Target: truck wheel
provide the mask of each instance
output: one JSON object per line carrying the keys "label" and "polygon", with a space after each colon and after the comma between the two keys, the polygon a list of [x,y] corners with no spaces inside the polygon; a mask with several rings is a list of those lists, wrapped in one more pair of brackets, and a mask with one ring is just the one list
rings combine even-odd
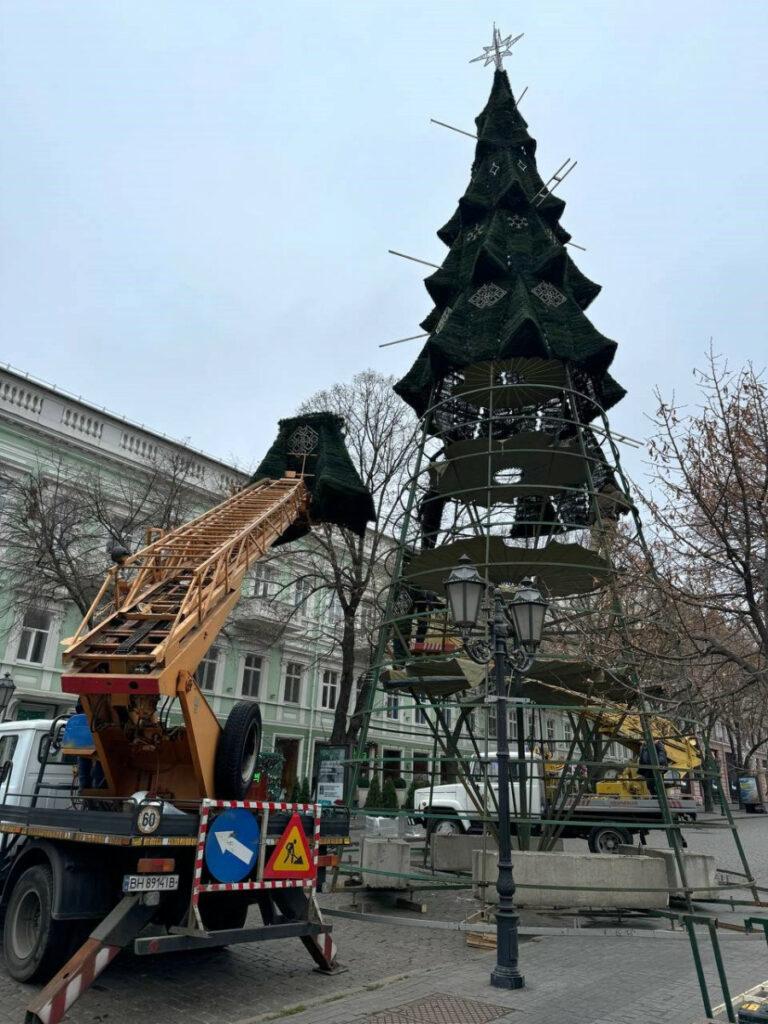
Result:
{"label": "truck wheel", "polygon": [[65,963],[72,951],[72,922],[54,919],[51,913],[53,901],[53,879],[51,870],[47,865],[37,864],[24,871],[15,882],[6,910],[3,931],[4,956],[9,974],[17,981],[26,982],[38,979],[48,980]]}
{"label": "truck wheel", "polygon": [[247,701],[239,701],[233,707],[228,717],[219,741],[215,762],[214,780],[217,798],[239,800],[243,799],[252,782],[256,760],[260,749],[261,737],[261,716],[258,704]]}
{"label": "truck wheel", "polygon": [[206,929],[213,931],[242,928],[246,921],[248,910],[248,904],[242,899],[233,894],[203,894],[200,899],[199,908],[202,920]]}
{"label": "truck wheel", "polygon": [[613,826],[597,826],[591,830],[588,839],[588,845],[591,852],[598,853],[617,853],[620,845],[631,845],[631,833],[624,829]]}
{"label": "truck wheel", "polygon": [[462,828],[457,818],[453,817],[446,817],[442,818],[436,818],[431,820],[428,825],[428,835],[458,835],[462,833]]}

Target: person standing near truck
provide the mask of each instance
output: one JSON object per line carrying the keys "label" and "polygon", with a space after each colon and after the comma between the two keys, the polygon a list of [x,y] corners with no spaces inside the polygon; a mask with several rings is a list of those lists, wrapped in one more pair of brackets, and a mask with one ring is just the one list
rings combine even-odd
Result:
{"label": "person standing near truck", "polygon": [[[647,743],[643,743],[640,749],[638,773],[645,782],[652,797],[657,797],[655,769],[651,752]],[[663,772],[668,766],[668,757],[663,742],[659,739],[655,741],[654,746],[659,767]]]}

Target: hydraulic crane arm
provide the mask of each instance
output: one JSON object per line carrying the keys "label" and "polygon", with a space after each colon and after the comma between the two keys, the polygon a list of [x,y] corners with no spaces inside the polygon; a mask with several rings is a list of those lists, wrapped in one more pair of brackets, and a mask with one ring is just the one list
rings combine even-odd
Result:
{"label": "hydraulic crane arm", "polygon": [[239,492],[196,519],[158,538],[111,570],[76,634],[69,640],[63,657],[70,666],[61,683],[65,692],[84,694],[153,694],[171,696],[176,694],[176,677],[181,670],[192,674],[239,598],[244,577],[251,565],[265,554],[288,527],[307,516],[308,492],[301,477],[262,481]]}
{"label": "hydraulic crane arm", "polygon": [[[661,740],[667,756],[669,769],[674,769],[684,774],[701,766],[701,757],[694,739],[680,732],[670,719],[659,716],[650,717],[650,728],[654,741]],[[597,711],[586,709],[579,712],[583,717],[598,721],[597,730],[604,736],[615,740],[638,756],[645,739],[642,723],[638,715],[617,706],[609,710]]]}
{"label": "hydraulic crane arm", "polygon": [[[93,738],[93,746],[78,753],[96,758],[106,781],[81,790],[85,798],[127,797],[146,789],[174,802],[189,803],[204,797],[241,800],[250,786],[261,737],[261,715],[255,701],[234,702],[223,730],[193,675],[240,597],[245,573],[277,542],[296,538],[309,531],[310,521],[331,523],[363,536],[368,522],[376,519],[372,500],[345,448],[343,419],[326,411],[280,420],[278,435],[248,486],[198,518],[170,532],[154,531],[146,546],[111,570],[76,634],[65,643],[62,690],[79,695]],[[178,699],[185,725],[170,721],[170,703]]]}
{"label": "hydraulic crane arm", "polygon": [[[126,796],[143,789],[162,792],[172,799],[183,801],[215,796],[215,761],[222,729],[192,675],[240,597],[245,573],[290,528],[307,520],[310,495],[303,479],[293,472],[284,479],[258,481],[182,527],[156,537],[152,542],[111,570],[76,634],[66,644],[62,691],[79,695],[91,727],[96,755],[106,778],[106,790],[99,789],[98,796]],[[168,729],[157,714],[157,704],[161,698],[179,698],[185,729]]]}

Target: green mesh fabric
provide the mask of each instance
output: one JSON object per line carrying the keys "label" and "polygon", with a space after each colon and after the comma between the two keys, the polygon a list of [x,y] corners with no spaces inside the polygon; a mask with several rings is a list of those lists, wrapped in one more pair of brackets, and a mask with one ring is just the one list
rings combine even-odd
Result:
{"label": "green mesh fabric", "polygon": [[583,312],[601,289],[581,273],[563,246],[571,237],[559,223],[565,203],[546,192],[535,162],[536,144],[516,106],[506,73],[497,70],[488,104],[476,120],[478,140],[470,182],[453,217],[437,234],[450,248],[442,266],[424,281],[435,306],[421,326],[431,334],[415,363],[394,390],[421,415],[426,411],[433,386],[451,372],[481,361],[521,356],[564,360],[588,373],[604,409],[616,403],[626,393],[607,373],[617,345],[597,331]]}
{"label": "green mesh fabric", "polygon": [[[365,533],[367,522],[373,522],[376,518],[371,494],[363,484],[346,448],[344,440],[344,422],[342,418],[326,411],[280,420],[277,438],[251,478],[252,483],[265,478],[279,479],[288,471],[303,472],[311,496],[310,517],[313,522],[331,523],[350,530],[361,536]],[[309,526],[301,525],[291,529],[281,539],[282,543],[292,540],[307,532]]]}

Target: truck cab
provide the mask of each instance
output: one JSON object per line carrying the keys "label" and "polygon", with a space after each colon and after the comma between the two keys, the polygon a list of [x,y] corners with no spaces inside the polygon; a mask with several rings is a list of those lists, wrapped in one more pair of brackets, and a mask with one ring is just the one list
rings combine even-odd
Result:
{"label": "truck cab", "polygon": [[[474,830],[481,830],[484,817],[495,817],[495,799],[488,790],[498,797],[498,759],[495,750],[469,760],[469,775],[475,789],[483,795],[482,810],[477,807],[467,786],[460,781],[415,790],[414,808],[430,834],[462,834]],[[529,817],[541,817],[543,803],[542,782],[542,762],[540,757],[528,751],[524,760],[527,767],[525,788],[527,813]],[[510,807],[513,815],[518,813],[521,805],[520,758],[510,755]]]}
{"label": "truck cab", "polygon": [[48,755],[44,776],[41,777],[41,765],[45,762],[52,721],[47,719],[0,722],[0,804],[12,806],[31,806],[36,787],[40,786],[36,805],[41,808],[55,806],[56,797],[72,787],[74,771],[72,763],[66,763],[68,759],[60,753]]}

